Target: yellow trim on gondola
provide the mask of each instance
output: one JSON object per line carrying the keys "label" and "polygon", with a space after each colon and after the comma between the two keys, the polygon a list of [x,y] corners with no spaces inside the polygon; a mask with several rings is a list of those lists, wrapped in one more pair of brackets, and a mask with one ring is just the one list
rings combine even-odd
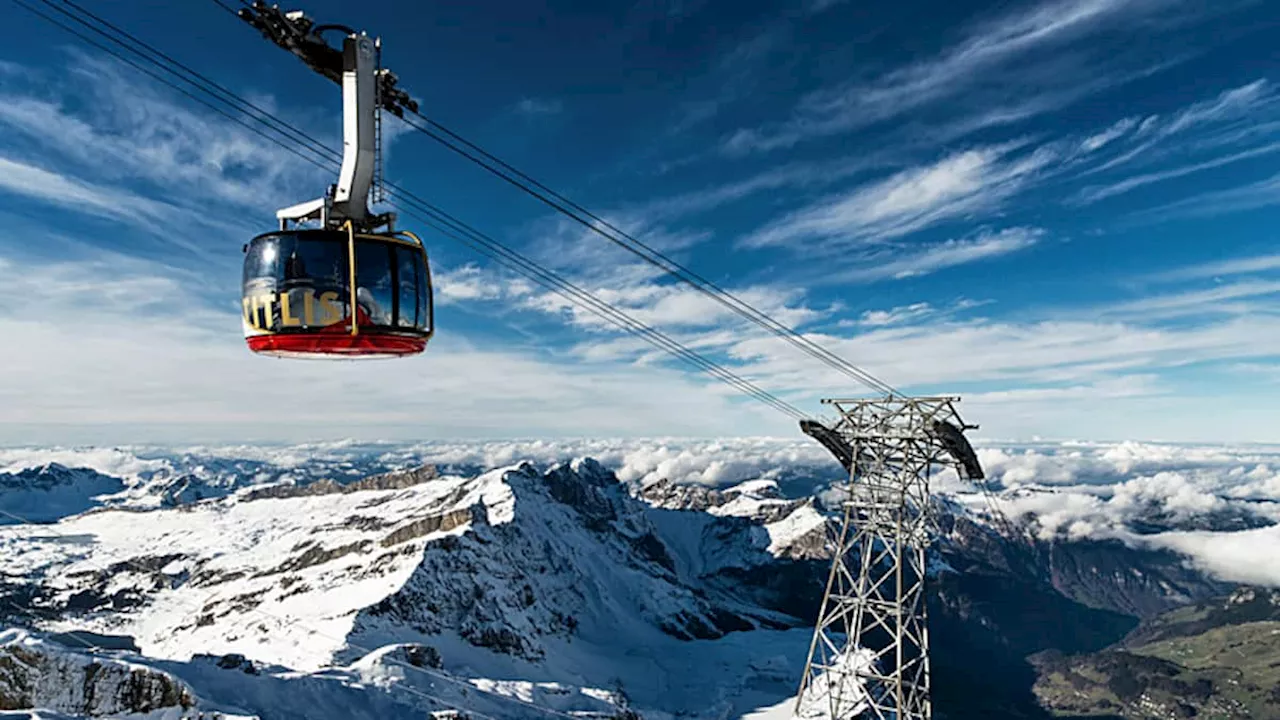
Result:
{"label": "yellow trim on gondola", "polygon": [[[371,240],[416,248],[420,246],[420,240],[417,244],[389,234],[356,234],[356,238],[364,240]],[[397,233],[408,233],[408,231],[397,231]]]}
{"label": "yellow trim on gondola", "polygon": [[356,262],[355,235],[353,225],[348,218],[344,224],[349,236],[349,242],[350,308],[351,333],[353,337],[358,335],[357,309]]}
{"label": "yellow trim on gondola", "polygon": [[427,302],[428,316],[428,325],[426,335],[428,341],[434,334],[434,298],[430,262],[425,248],[425,244],[417,234],[407,230],[398,231],[413,239],[422,254],[426,286],[425,290]]}
{"label": "yellow trim on gondola", "polygon": [[[425,244],[417,234],[407,230],[399,230],[392,234],[377,234],[355,233],[353,225],[348,219],[341,227],[348,235],[351,335],[359,335],[357,311],[358,305],[357,269],[355,245],[357,239],[414,248],[421,252],[426,283],[425,294],[429,321],[425,330],[405,330],[388,327],[379,329],[377,334],[406,337],[418,337],[429,341],[434,335],[434,298],[431,268]],[[294,313],[290,298],[281,299],[278,292],[241,298],[247,324],[255,331],[254,336],[272,336],[286,334],[271,328],[271,312],[276,302],[282,302],[282,327],[298,327],[300,319]],[[327,296],[332,296],[336,302],[339,293],[329,291],[318,296],[304,295],[304,300],[314,299],[320,302],[320,309],[327,312],[329,308]],[[308,301],[303,303],[304,318],[307,326],[311,327],[315,310]],[[253,240],[274,235],[287,235],[292,233],[276,231],[257,236]],[[259,325],[258,318],[265,320],[266,326]],[[413,240],[407,240],[396,235],[405,235]],[[284,322],[286,316],[291,322]]]}

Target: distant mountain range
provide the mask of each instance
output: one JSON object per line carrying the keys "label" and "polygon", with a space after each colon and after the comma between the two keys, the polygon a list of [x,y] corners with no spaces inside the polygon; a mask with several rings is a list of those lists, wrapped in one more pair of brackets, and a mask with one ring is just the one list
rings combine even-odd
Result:
{"label": "distant mountain range", "polygon": [[[121,475],[48,463],[0,475],[0,574],[0,642],[0,711],[39,707],[71,718],[130,712],[154,720],[208,713],[244,718],[418,718],[465,709],[475,717],[735,718],[784,703],[796,691],[828,567],[829,480],[840,470],[786,471],[715,489],[658,477],[624,482],[591,458],[543,466],[525,462],[489,469],[467,463],[420,466],[385,450],[365,457],[282,464],[261,459],[185,455]],[[1107,713],[1126,718],[1198,716],[1131,714],[1154,691],[1173,707],[1218,712],[1214,692],[1264,718],[1266,696],[1227,692],[1222,658],[1180,661],[1171,644],[1272,620],[1253,615],[1265,593],[1226,602],[1236,587],[1208,577],[1171,550],[1019,530],[1014,536],[945,494],[936,508],[942,533],[934,557],[929,608],[937,718],[1048,717],[1055,713]],[[1265,515],[1174,516],[1152,507],[1151,527],[1217,522],[1224,529],[1265,525]],[[1265,689],[1263,669],[1250,666],[1250,681]],[[1209,656],[1233,639],[1195,648]]]}

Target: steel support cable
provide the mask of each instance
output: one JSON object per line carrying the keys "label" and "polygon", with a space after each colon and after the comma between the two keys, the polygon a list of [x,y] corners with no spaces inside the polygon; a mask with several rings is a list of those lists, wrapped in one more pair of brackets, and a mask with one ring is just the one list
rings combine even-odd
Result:
{"label": "steel support cable", "polygon": [[874,390],[891,396],[900,394],[891,386],[757,309],[693,271],[685,267],[590,211],[522,172],[420,112],[409,111],[429,125],[424,127],[406,117],[401,119],[407,124],[512,185],[577,222],[602,237],[683,281],[741,316],[785,340],[812,357],[853,378]]}
{"label": "steel support cable", "polygon": [[[123,62],[160,83],[219,114],[223,117],[280,146],[294,155],[307,162],[327,170],[327,167],[304,155],[294,148],[285,145],[235,116],[184,88],[129,59],[115,51],[21,0],[9,0],[17,5],[88,44]],[[43,4],[67,16],[98,34],[117,44],[126,45],[121,41],[114,38],[47,0],[36,0]],[[164,69],[163,65],[143,56],[143,60],[154,66]]]}
{"label": "steel support cable", "polygon": [[[808,417],[804,412],[621,311],[409,192],[393,184],[387,184],[400,197],[403,208],[439,232],[488,256],[578,305],[585,307],[606,320],[703,370],[714,377],[797,420]],[[341,156],[314,138],[141,41],[126,31],[81,8],[69,0],[63,2],[102,23],[131,42],[124,42],[48,0],[39,1],[138,56],[145,62],[159,68],[287,137],[290,142],[306,146],[314,153],[340,163]],[[292,147],[139,65],[19,0],[12,0],[17,4],[186,96],[213,110],[315,166],[331,171],[332,167],[305,155]],[[140,52],[139,45],[163,59],[157,60]],[[173,70],[166,62],[179,67],[191,77]]]}
{"label": "steel support cable", "polygon": [[[340,161],[342,154],[334,151],[318,139],[276,117],[266,110],[244,98],[100,16],[70,0],[59,0],[60,4],[73,8],[76,12],[70,12],[51,0],[36,0],[140,57],[150,64],[214,97],[297,142]],[[67,31],[122,60],[172,88],[216,111],[265,138],[261,132],[167,81],[160,78],[86,37],[68,28],[62,27]],[[126,38],[128,42],[116,38],[94,26],[78,15],[85,16]],[[235,11],[218,0],[213,1],[234,15]],[[149,58],[139,51],[139,46],[159,59]],[[41,14],[18,0],[12,0],[37,14]],[[297,153],[290,148],[280,145],[287,150]],[[55,21],[42,15],[46,20]]]}
{"label": "steel support cable", "polygon": [[628,332],[692,364],[724,382],[797,420],[806,419],[808,415],[794,406],[690,349],[660,331],[637,320],[570,282],[561,278],[509,248],[388,182],[388,196],[400,198],[399,206],[443,235],[466,245],[597,315]]}
{"label": "steel support cable", "polygon": [[[810,356],[857,380],[872,389],[890,396],[901,394],[893,387],[759,310],[695,272],[681,265],[669,257],[497,157],[421,112],[409,110],[429,126],[424,128],[406,117],[399,118],[408,125],[432,138],[454,152],[476,163],[488,171],[617,245],[681,280],[743,317],[785,340]],[[218,0],[213,1],[238,18],[238,14]],[[248,0],[239,0],[244,7],[253,7]],[[434,128],[445,136],[435,133]]]}

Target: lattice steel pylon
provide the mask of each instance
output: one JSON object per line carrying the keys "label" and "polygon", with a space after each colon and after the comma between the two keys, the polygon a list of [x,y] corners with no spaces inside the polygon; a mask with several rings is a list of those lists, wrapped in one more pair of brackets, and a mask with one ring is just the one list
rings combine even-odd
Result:
{"label": "lattice steel pylon", "polygon": [[964,425],[954,407],[957,397],[888,398],[822,401],[836,407],[842,417],[830,428],[812,422],[801,427],[831,450],[851,473],[829,577],[796,702],[794,717],[806,720],[841,720],[860,718],[879,720],[928,720],[931,716],[929,646],[925,593],[927,564],[926,551],[935,533],[930,508],[929,477],[936,466],[954,465],[962,477],[982,478],[982,472],[962,430],[977,427]]}

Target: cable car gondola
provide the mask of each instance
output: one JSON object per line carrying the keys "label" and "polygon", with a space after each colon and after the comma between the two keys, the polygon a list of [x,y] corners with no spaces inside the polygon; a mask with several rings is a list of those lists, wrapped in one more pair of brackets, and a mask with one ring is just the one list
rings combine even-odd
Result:
{"label": "cable car gondola", "polygon": [[[321,198],[276,211],[280,229],[258,235],[245,245],[242,297],[244,334],[249,350],[267,356],[346,359],[403,357],[422,353],[434,332],[431,275],[423,242],[414,233],[394,230],[394,213],[372,214],[368,208],[368,198],[381,152],[378,111],[383,108],[397,115],[417,105],[396,86],[396,75],[378,67],[380,43],[364,34],[348,30],[341,49],[330,47],[320,35],[336,26],[317,26],[301,12],[287,13],[258,1],[239,15],[274,41],[300,56],[308,66],[342,86],[344,151],[339,179]],[[319,227],[301,227],[314,221]]]}
{"label": "cable car gondola", "polygon": [[427,256],[420,240],[413,233],[365,234],[335,230],[296,230],[265,233],[253,239],[246,248],[242,299],[246,342],[251,352],[278,357],[341,358],[400,357],[422,353],[433,332],[432,288]]}

